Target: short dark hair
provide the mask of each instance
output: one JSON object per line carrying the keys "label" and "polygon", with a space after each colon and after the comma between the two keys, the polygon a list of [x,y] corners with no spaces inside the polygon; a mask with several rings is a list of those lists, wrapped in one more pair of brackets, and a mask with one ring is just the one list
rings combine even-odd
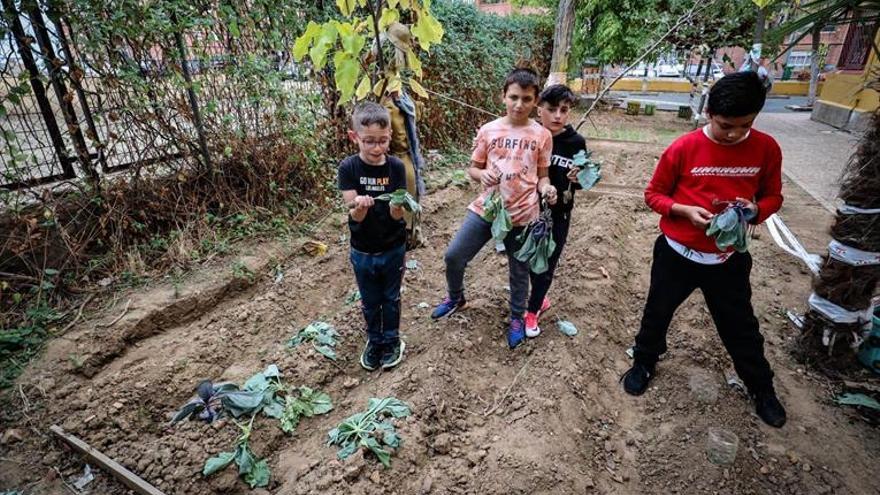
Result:
{"label": "short dark hair", "polygon": [[377,125],[383,129],[390,127],[390,115],[388,110],[384,107],[374,102],[363,102],[356,105],[352,114],[351,121],[352,129],[357,132],[371,125]]}
{"label": "short dark hair", "polygon": [[555,84],[544,89],[539,96],[539,104],[547,103],[551,106],[558,106],[563,103],[568,103],[569,105],[573,105],[577,103],[577,98],[573,91],[568,86],[561,84]]}
{"label": "short dark hair", "polygon": [[765,104],[766,96],[766,89],[758,74],[752,71],[730,73],[715,82],[709,92],[707,112],[711,115],[716,115],[730,117],[740,117],[760,112]]}
{"label": "short dark hair", "polygon": [[503,88],[503,93],[506,94],[507,89],[513,84],[518,84],[522,89],[533,88],[537,99],[540,92],[540,86],[538,74],[533,70],[526,68],[516,68],[508,74],[505,80]]}

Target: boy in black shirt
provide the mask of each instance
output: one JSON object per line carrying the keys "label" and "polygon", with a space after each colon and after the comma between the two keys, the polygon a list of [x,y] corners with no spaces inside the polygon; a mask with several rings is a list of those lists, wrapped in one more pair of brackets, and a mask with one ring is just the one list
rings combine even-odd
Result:
{"label": "boy in black shirt", "polygon": [[532,288],[525,317],[525,331],[527,337],[537,337],[540,333],[538,322],[541,313],[550,308],[550,302],[546,295],[552,282],[555,270],[566,242],[570,225],[570,216],[574,205],[573,200],[574,191],[582,188],[577,180],[578,168],[574,166],[572,158],[579,152],[586,149],[585,139],[567,123],[570,111],[577,101],[573,92],[565,85],[557,84],[545,88],[539,96],[538,115],[542,125],[552,133],[553,139],[552,155],[549,170],[549,176],[551,183],[559,193],[559,198],[556,203],[550,206],[553,224],[552,236],[557,246],[548,261],[548,270],[541,274],[530,273]]}
{"label": "boy in black shirt", "polygon": [[386,155],[391,139],[390,117],[387,109],[375,103],[367,102],[357,105],[352,116],[352,127],[348,136],[358,144],[359,153],[341,160],[338,170],[338,186],[349,209],[348,223],[351,235],[350,258],[360,293],[363,312],[366,321],[368,339],[360,359],[361,366],[370,372],[378,368],[389,369],[402,362],[405,344],[399,337],[400,307],[400,289],[404,269],[406,233],[403,208],[374,198],[406,187],[405,165],[397,158]]}

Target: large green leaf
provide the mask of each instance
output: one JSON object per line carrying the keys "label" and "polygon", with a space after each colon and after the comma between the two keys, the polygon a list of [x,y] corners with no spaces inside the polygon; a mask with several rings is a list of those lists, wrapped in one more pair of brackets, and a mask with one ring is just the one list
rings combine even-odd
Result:
{"label": "large green leaf", "polygon": [[321,30],[316,39],[314,45],[309,52],[310,57],[315,68],[319,70],[323,68],[326,63],[326,57],[329,50],[335,43],[338,35],[337,25],[339,23],[335,21],[321,25]]}
{"label": "large green leaf", "polygon": [[225,409],[237,418],[243,415],[252,413],[258,410],[262,405],[264,398],[264,392],[246,391],[235,391],[222,396],[221,403]]}
{"label": "large green leaf", "polygon": [[361,68],[356,58],[345,52],[339,51],[334,55],[335,77],[336,88],[341,92],[340,101],[346,102],[352,98]]}
{"label": "large green leaf", "polygon": [[232,452],[223,452],[208,459],[205,463],[203,470],[203,476],[209,476],[227,467],[233,460],[236,454]]}
{"label": "large green leaf", "polygon": [[354,26],[350,23],[340,23],[337,27],[340,41],[344,52],[347,52],[352,58],[358,58],[362,50],[366,43],[366,38],[355,31]]}
{"label": "large green leaf", "polygon": [[412,35],[416,37],[421,47],[427,52],[430,48],[431,44],[439,43],[442,39],[444,32],[441,23],[429,13],[427,9],[423,9],[418,11],[418,20],[411,30]]}
{"label": "large green leaf", "polygon": [[336,0],[336,4],[343,16],[347,17],[351,15],[355,8],[356,7],[355,0]]}
{"label": "large green leaf", "polygon": [[244,475],[244,480],[251,488],[264,487],[269,484],[271,473],[267,461],[264,459],[255,463],[250,471]]}

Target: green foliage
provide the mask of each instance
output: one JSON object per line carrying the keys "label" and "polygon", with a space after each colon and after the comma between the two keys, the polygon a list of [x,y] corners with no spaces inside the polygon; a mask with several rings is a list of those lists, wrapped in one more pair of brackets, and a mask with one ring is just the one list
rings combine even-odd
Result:
{"label": "green foliage", "polygon": [[336,356],[335,347],[337,343],[338,334],[333,326],[327,323],[320,321],[316,321],[311,323],[302,329],[293,337],[287,343],[288,347],[295,347],[305,342],[311,342],[315,350],[324,356],[332,360],[336,360]]}
{"label": "green foliage", "polygon": [[737,203],[728,206],[721,214],[713,216],[706,233],[707,236],[714,237],[717,246],[720,250],[725,251],[730,247],[734,247],[737,252],[746,252],[748,249],[748,221],[754,218],[755,214],[752,210],[748,210]]}
{"label": "green foliage", "polygon": [[245,280],[249,283],[253,283],[255,279],[255,274],[242,260],[236,260],[232,263],[231,267],[233,278],[240,280]]}
{"label": "green foliage", "polygon": [[417,214],[421,213],[421,207],[414,197],[405,189],[400,189],[394,192],[380,195],[375,199],[382,201],[389,201],[390,205],[403,207],[406,211]]}
{"label": "green foliage", "polygon": [[577,175],[578,182],[584,190],[589,190],[601,179],[601,165],[599,162],[592,160],[592,152],[588,150],[580,150],[573,158],[573,164],[581,169]]}
{"label": "green foliage", "polygon": [[266,460],[257,458],[251,450],[249,442],[253,427],[254,415],[247,424],[235,422],[241,431],[235,445],[235,450],[231,452],[222,452],[207,460],[203,468],[203,476],[209,476],[225,468],[234,462],[238,466],[239,476],[252,488],[268,486],[271,473]]}
{"label": "green foliage", "polygon": [[491,230],[493,238],[497,241],[503,241],[512,228],[512,220],[509,213],[505,207],[503,198],[499,191],[495,189],[484,199],[483,210],[483,219],[491,223]]}
{"label": "green foliage", "polygon": [[[503,17],[482,13],[473,6],[450,0],[434,0],[432,10],[444,29],[443,43],[433,47],[423,66],[424,76],[422,83],[435,91],[497,114],[502,114],[501,89],[506,74],[516,66],[529,66],[541,74],[547,73],[552,52],[553,19],[540,16],[517,16]],[[444,99],[432,97],[419,112],[421,140],[426,148],[470,147],[477,128],[494,117]]]}
{"label": "green foliage", "polygon": [[40,351],[46,340],[50,336],[49,329],[53,324],[58,324],[64,317],[54,309],[44,304],[39,304],[26,309],[26,316],[17,327],[5,328],[0,328],[0,389],[9,387],[22,370],[26,362]]}
{"label": "green foliage", "polygon": [[[573,60],[595,59],[600,63],[622,64],[633,60],[649,45],[667,31],[674,22],[694,5],[693,0],[585,0],[577,4],[575,30],[572,42]],[[750,46],[755,19],[755,5],[748,1],[725,2],[715,2],[691,22],[683,26],[667,40],[665,50],[662,46],[658,53],[670,50],[687,50],[701,46],[716,48],[724,46]],[[656,55],[648,60],[656,60]]]}
{"label": "green foliage", "polygon": [[314,416],[327,413],[333,409],[332,401],[329,395],[323,392],[317,391],[305,386],[301,386],[298,390],[299,396],[295,397],[289,394],[285,400],[285,407],[280,419],[281,421],[281,429],[287,433],[291,433],[295,430],[299,423],[301,418]]}
{"label": "green foliage", "polygon": [[384,448],[398,449],[402,442],[391,419],[409,416],[411,412],[407,404],[393,397],[380,399],[376,398],[369,399],[367,410],[360,412],[349,417],[328,433],[328,446],[335,445],[341,447],[336,456],[341,460],[345,459],[356,452],[361,448],[365,448],[374,453],[383,466],[390,467],[390,461],[391,453]]}
{"label": "green foliage", "polygon": [[[401,90],[404,82],[415,93],[426,99],[428,95],[418,81],[422,76],[421,63],[418,58],[417,46],[426,52],[443,39],[443,27],[431,13],[430,0],[338,0],[336,4],[345,21],[332,20],[320,25],[311,21],[305,31],[295,42],[293,55],[298,62],[307,55],[316,69],[323,69],[328,61],[328,55],[332,53],[335,88],[340,92],[340,102],[347,102],[354,96],[361,100],[372,92],[378,97],[383,96],[385,90],[392,92]],[[382,50],[373,51],[374,45],[381,47],[386,39],[399,55],[386,60]],[[413,18],[414,22],[409,26],[400,22],[404,16]]]}
{"label": "green foliage", "polygon": [[520,248],[515,254],[516,259],[522,262],[527,262],[532,272],[538,274],[546,272],[549,267],[549,259],[557,247],[552,235],[553,225],[550,208],[545,208],[541,213],[538,219],[530,223],[517,238],[518,242],[522,243]]}

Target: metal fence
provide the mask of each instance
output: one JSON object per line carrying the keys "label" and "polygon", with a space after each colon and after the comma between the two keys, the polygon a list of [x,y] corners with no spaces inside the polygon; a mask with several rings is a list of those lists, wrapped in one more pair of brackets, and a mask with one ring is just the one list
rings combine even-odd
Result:
{"label": "metal fence", "polygon": [[[120,33],[104,39],[81,19],[69,19],[50,1],[1,0],[3,8],[0,47],[0,78],[3,92],[0,98],[0,188],[14,190],[76,178],[93,178],[120,170],[186,162],[207,166],[226,151],[223,136],[269,137],[283,131],[293,97],[318,90],[307,79],[304,68],[291,62],[288,49],[267,46],[259,31],[269,32],[272,19],[252,23],[250,31],[217,21],[222,4],[205,6],[205,21],[171,32],[139,36]],[[281,46],[292,44],[293,33],[286,33]],[[242,1],[240,8],[246,13],[249,4]]]}

